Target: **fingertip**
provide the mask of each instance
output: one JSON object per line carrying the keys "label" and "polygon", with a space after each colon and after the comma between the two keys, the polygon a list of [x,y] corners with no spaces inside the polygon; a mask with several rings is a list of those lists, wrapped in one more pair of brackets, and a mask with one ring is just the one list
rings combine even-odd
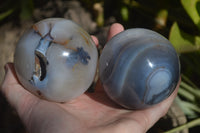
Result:
{"label": "fingertip", "polygon": [[91,37],[93,40],[96,46],[98,47],[99,43],[99,42],[96,36],[92,35],[91,36]]}
{"label": "fingertip", "polygon": [[23,88],[23,87],[19,82],[18,80],[15,72],[13,63],[8,63],[5,65],[5,69],[7,69],[7,73],[6,74],[3,82],[1,87],[0,88],[2,92],[5,96],[7,100],[11,105],[12,106],[16,109],[19,114],[23,111],[23,108],[20,108],[23,106],[25,109],[25,106],[29,106],[24,104],[38,99],[39,99]]}
{"label": "fingertip", "polygon": [[5,95],[9,102],[10,100],[13,96],[14,95],[9,95],[14,93],[10,93],[15,91],[16,90],[12,90],[13,86],[16,86],[14,85],[18,84],[18,82],[14,69],[13,63],[7,63],[4,67],[6,72],[4,77],[4,81],[2,83],[1,90],[4,95]]}
{"label": "fingertip", "polygon": [[13,84],[18,82],[14,67],[14,64],[12,63],[7,63],[4,67],[5,71],[5,75],[4,80],[5,84],[9,83],[7,84]]}
{"label": "fingertip", "polygon": [[116,23],[112,24],[109,31],[107,40],[110,40],[112,37],[121,32],[124,31],[124,27],[119,23]]}

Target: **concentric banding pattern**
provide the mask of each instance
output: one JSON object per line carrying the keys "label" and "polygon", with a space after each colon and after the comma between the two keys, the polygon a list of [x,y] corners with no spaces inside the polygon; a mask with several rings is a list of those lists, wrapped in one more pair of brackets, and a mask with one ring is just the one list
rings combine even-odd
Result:
{"label": "concentric banding pattern", "polygon": [[110,40],[106,45],[101,55],[100,60],[100,77],[106,91],[109,96],[115,101],[123,106],[127,108],[131,108],[136,109],[145,108],[149,106],[160,102],[168,97],[174,90],[177,84],[179,79],[180,71],[179,60],[175,50],[167,39],[155,32],[149,30],[143,29],[133,29],[127,30],[117,35]]}

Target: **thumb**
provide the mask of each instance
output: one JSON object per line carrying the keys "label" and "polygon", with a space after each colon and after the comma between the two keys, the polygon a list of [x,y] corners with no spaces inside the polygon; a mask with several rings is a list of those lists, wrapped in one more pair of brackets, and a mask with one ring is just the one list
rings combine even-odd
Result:
{"label": "thumb", "polygon": [[20,116],[23,116],[26,111],[27,113],[27,109],[35,103],[33,102],[36,102],[38,98],[27,91],[23,88],[23,87],[19,82],[16,76],[16,74],[14,68],[13,63],[9,63],[5,65],[6,74],[4,80],[0,89],[5,96],[8,101],[17,111]]}

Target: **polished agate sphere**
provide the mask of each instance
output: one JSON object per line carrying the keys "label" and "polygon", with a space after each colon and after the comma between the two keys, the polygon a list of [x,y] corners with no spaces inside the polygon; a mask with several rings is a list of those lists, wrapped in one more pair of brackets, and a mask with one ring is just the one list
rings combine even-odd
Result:
{"label": "polished agate sphere", "polygon": [[141,109],[149,107],[160,102],[170,96],[170,95],[175,89],[179,80],[180,74],[180,68],[179,59],[175,50],[168,40],[159,34],[153,31],[145,29],[139,28],[135,28],[124,31],[113,37],[106,45],[101,53],[99,66],[100,72],[100,78],[104,88],[109,97],[117,103],[126,108],[131,109]]}
{"label": "polished agate sphere", "polygon": [[93,81],[96,72],[97,60],[98,56],[96,47],[93,41],[88,33],[79,26],[72,21],[60,18],[49,18],[41,21],[35,24],[27,31],[23,35],[20,39],[18,43],[16,48],[14,60],[14,64],[18,79],[25,88],[34,94],[42,98],[52,101],[61,102],[65,102],[77,97],[82,94],[86,91]]}

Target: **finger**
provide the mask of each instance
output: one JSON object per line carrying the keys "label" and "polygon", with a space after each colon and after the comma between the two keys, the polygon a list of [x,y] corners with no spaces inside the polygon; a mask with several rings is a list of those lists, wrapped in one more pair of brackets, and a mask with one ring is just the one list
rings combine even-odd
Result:
{"label": "finger", "polygon": [[[8,80],[10,84],[14,84],[18,83],[18,81],[16,77],[16,75],[14,71],[15,71],[14,68],[13,63],[8,63],[4,66],[5,70],[5,74],[6,74],[4,78],[4,82],[5,80],[7,82]],[[7,76],[11,74],[12,73],[14,78],[12,78],[9,76]]]}
{"label": "finger", "polygon": [[[124,28],[121,24],[117,23],[113,23],[115,24],[112,24],[108,33],[107,41],[108,40],[109,40],[114,36],[124,30]],[[96,92],[103,91],[103,87],[101,82],[100,81],[99,79],[96,85],[95,90]]]}
{"label": "finger", "polygon": [[124,28],[121,24],[117,23],[115,23],[111,25],[108,35],[107,40],[110,40],[112,37],[121,32],[125,29]]}
{"label": "finger", "polygon": [[99,43],[99,42],[96,36],[91,35],[91,37],[93,40],[96,46],[98,47]]}
{"label": "finger", "polygon": [[166,99],[160,103],[154,106],[144,110],[134,112],[134,118],[144,130],[144,132],[145,132],[155,124],[159,119],[165,115],[172,104],[174,100],[177,95],[178,90],[179,86],[181,80],[180,80],[174,92]]}
{"label": "finger", "polygon": [[38,98],[27,91],[20,85],[18,81],[15,73],[13,64],[12,63],[6,64],[5,68],[6,66],[6,70],[7,68],[6,73],[4,80],[2,84],[1,90],[7,99],[10,104],[14,107],[21,116],[24,116],[22,115],[25,111],[26,113],[28,109],[30,109],[33,104]]}

